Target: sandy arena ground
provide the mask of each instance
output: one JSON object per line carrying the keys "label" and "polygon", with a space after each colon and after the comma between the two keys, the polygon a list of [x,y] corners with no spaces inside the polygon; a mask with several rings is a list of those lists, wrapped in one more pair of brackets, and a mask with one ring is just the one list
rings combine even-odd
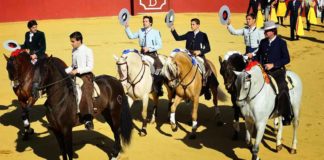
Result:
{"label": "sandy arena ground", "polygon": [[[225,126],[217,127],[213,116],[212,101],[205,101],[202,96],[199,108],[199,120],[198,139],[189,141],[187,134],[192,128],[186,123],[190,120],[190,105],[183,103],[178,107],[176,116],[181,125],[177,133],[172,132],[167,119],[167,108],[166,95],[160,100],[159,112],[157,123],[148,126],[148,135],[144,137],[139,137],[138,132],[134,129],[132,142],[120,159],[141,160],[163,160],[188,159],[211,160],[244,159],[250,159],[251,155],[244,141],[245,132],[243,132],[245,124],[241,123],[240,141],[232,141],[232,111],[229,99],[225,102],[218,102],[222,112],[222,116]],[[292,126],[284,127],[283,138],[284,149],[279,153],[275,153],[275,137],[271,130],[272,121],[270,121],[260,148],[260,157],[266,160],[295,160],[322,159],[324,141],[323,136],[324,118],[322,114],[324,107],[322,101],[324,97],[323,91],[324,87],[324,70],[321,61],[324,57],[323,53],[324,47],[324,24],[312,26],[310,32],[305,31],[305,36],[298,41],[287,41],[291,59],[288,68],[299,74],[302,79],[304,87],[298,136],[298,149],[296,155],[289,155],[288,150],[292,142]],[[123,49],[138,47],[138,41],[128,39],[122,26],[120,26],[116,17],[107,17],[72,19],[50,20],[38,20],[38,29],[45,32],[47,44],[47,53],[63,59],[67,64],[71,64],[71,48],[68,35],[74,31],[81,31],[84,36],[84,43],[93,49],[95,61],[94,73],[98,75],[102,74],[117,75],[113,54],[120,55]],[[22,141],[18,133],[22,127],[21,112],[15,96],[9,84],[5,59],[1,57],[0,62],[0,156],[1,160],[13,159],[17,160],[26,159],[59,159],[59,149],[54,135],[49,133],[46,128],[47,121],[44,114],[45,109],[42,105],[45,100],[41,98],[31,110],[31,121],[36,133],[29,141]],[[208,34],[212,50],[207,56],[216,66],[219,70],[218,56],[223,56],[226,51],[233,50],[244,51],[243,37],[230,35],[224,26],[220,24],[216,13],[210,14],[189,14],[177,14],[175,25],[178,33],[184,33],[190,30],[190,18],[197,17],[201,19],[201,30]],[[80,159],[107,159],[113,144],[113,136],[109,126],[100,120],[95,120],[95,132],[90,132],[85,130],[83,126],[74,128],[74,150]],[[164,23],[164,13],[162,14],[153,14],[154,20],[154,27],[161,31],[163,43],[163,48],[160,53],[168,55],[173,48],[184,47],[185,42],[175,42],[169,30]],[[12,23],[0,23],[0,39],[1,45],[5,40],[13,39],[23,44],[24,34],[27,30],[26,22],[16,22]],[[140,116],[141,105],[140,101],[131,108],[135,124],[141,127]],[[243,27],[246,17],[242,14],[232,14],[232,23],[236,28]],[[142,16],[131,17],[130,26],[133,31],[137,31],[141,26]],[[279,33],[285,39],[289,38],[290,28],[286,26],[279,28]],[[222,77],[218,76],[220,83],[220,88],[224,89]],[[9,52],[0,47],[1,54]],[[287,19],[284,24],[290,24]]]}

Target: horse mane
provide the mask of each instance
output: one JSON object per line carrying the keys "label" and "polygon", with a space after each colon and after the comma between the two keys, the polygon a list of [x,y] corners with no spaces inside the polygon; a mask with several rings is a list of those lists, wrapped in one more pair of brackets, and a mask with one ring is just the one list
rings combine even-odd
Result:
{"label": "horse mane", "polygon": [[246,65],[244,58],[241,54],[233,54],[229,56],[228,61],[228,65],[233,65],[231,66],[235,68],[235,71],[243,71],[241,70],[245,69]]}
{"label": "horse mane", "polygon": [[[54,69],[58,71],[62,78],[65,78],[69,76],[65,71],[65,70],[67,67],[67,66],[64,61],[63,61],[60,59],[56,57],[50,57],[43,59],[37,62],[37,65],[39,65],[39,67],[44,67],[45,63],[46,64],[50,66],[50,68]],[[65,82],[66,82],[69,89],[71,89],[73,88],[68,86],[70,86],[74,85],[73,84],[72,78],[67,78]]]}

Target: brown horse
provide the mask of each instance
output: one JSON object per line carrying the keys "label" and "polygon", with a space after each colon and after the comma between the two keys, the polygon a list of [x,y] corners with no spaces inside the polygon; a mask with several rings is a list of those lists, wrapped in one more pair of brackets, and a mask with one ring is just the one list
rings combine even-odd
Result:
{"label": "brown horse", "polygon": [[[193,139],[196,138],[196,131],[198,126],[197,123],[197,115],[200,93],[202,89],[202,76],[199,71],[198,65],[192,63],[192,59],[187,53],[183,52],[177,52],[173,58],[170,57],[163,69],[162,73],[163,73],[165,77],[169,80],[169,86],[175,89],[176,95],[174,102],[171,107],[170,120],[172,130],[175,131],[177,130],[177,127],[175,119],[175,114],[176,108],[180,102],[184,99],[185,100],[190,100],[193,102],[192,117],[192,131],[189,138]],[[216,117],[220,118],[219,117],[219,109],[217,105],[217,94],[218,96],[217,88],[219,84],[216,78],[216,71],[214,65],[209,61],[207,61],[211,68],[212,72],[208,78],[208,86],[211,90],[213,95],[213,101],[216,113]],[[221,124],[220,120],[218,123]]]}
{"label": "brown horse", "polygon": [[[80,118],[77,112],[77,107],[74,83],[70,76],[66,74],[64,70],[67,66],[63,61],[57,58],[51,57],[38,62],[38,63],[35,67],[34,81],[33,86],[33,94],[35,97],[39,97],[37,90],[45,90],[47,96],[47,100],[45,103],[45,107],[47,108],[46,115],[51,127],[50,128],[56,136],[58,142],[64,159],[72,159],[73,152],[72,145],[72,128],[75,126],[80,125]],[[106,75],[102,75],[95,78],[95,81],[98,85],[100,89],[100,96],[94,99],[94,105],[97,109],[94,116],[101,114],[109,124],[114,134],[115,143],[112,155],[113,158],[117,157],[122,148],[120,141],[121,136],[124,145],[129,144],[131,139],[132,125],[132,120],[129,109],[129,105],[121,83],[116,78]]]}
{"label": "brown horse", "polygon": [[30,126],[29,117],[29,113],[30,107],[32,107],[36,101],[37,99],[33,98],[31,94],[32,87],[32,83],[34,72],[33,65],[31,64],[31,60],[29,55],[27,52],[23,51],[16,56],[12,56],[8,57],[4,54],[4,56],[7,61],[7,70],[9,75],[9,79],[11,80],[13,87],[14,92],[18,98],[18,100],[22,108],[22,117],[24,128],[23,132],[22,133],[23,140],[27,140],[29,136],[30,135],[34,133],[34,131]]}

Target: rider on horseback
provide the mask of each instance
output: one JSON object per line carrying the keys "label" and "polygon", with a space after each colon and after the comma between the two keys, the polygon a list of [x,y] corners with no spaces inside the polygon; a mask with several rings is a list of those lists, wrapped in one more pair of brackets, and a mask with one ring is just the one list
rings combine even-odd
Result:
{"label": "rider on horseback", "polygon": [[37,30],[37,22],[34,20],[30,20],[27,24],[29,31],[25,33],[25,39],[24,43],[22,47],[23,49],[27,49],[26,51],[30,54],[31,60],[31,61],[34,65],[37,61],[37,59],[40,59],[45,57],[46,45],[45,35],[44,32]]}
{"label": "rider on horseback", "polygon": [[94,128],[93,121],[92,123],[93,117],[93,105],[92,96],[94,88],[93,82],[94,76],[92,72],[94,60],[93,59],[93,54],[92,50],[83,44],[83,38],[80,32],[76,31],[71,34],[70,37],[71,44],[73,48],[72,53],[72,67],[68,67],[65,71],[69,74],[77,76],[76,80],[77,100],[79,108],[78,107],[78,112],[80,111],[81,114],[80,121],[85,124],[86,129],[91,130]]}
{"label": "rider on horseback", "polygon": [[191,19],[191,27],[192,31],[187,32],[186,34],[182,35],[179,36],[172,24],[171,29],[172,34],[176,41],[186,40],[186,48],[192,55],[197,56],[197,60],[200,61],[204,61],[201,63],[204,63],[204,67],[201,67],[203,76],[203,89],[202,89],[205,95],[205,99],[209,99],[211,98],[211,94],[209,89],[208,88],[208,84],[207,78],[208,80],[208,75],[206,75],[210,69],[210,68],[207,61],[206,62],[205,54],[209,52],[210,52],[210,47],[208,37],[206,33],[202,32],[199,30],[200,24],[200,20],[196,18],[192,18],[194,19]]}
{"label": "rider on horseback", "polygon": [[256,16],[252,13],[247,15],[246,16],[246,24],[248,25],[241,29],[235,30],[233,26],[231,25],[231,21],[229,20],[227,24],[227,28],[229,32],[233,35],[240,35],[244,36],[244,40],[246,47],[246,49],[245,54],[250,58],[252,58],[258,50],[259,45],[262,39],[264,39],[264,32],[263,30],[256,27],[256,22],[255,24],[256,18]]}
{"label": "rider on horseback", "polygon": [[141,52],[144,56],[143,59],[146,56],[152,57],[154,61],[153,65],[155,70],[152,74],[154,79],[153,86],[154,91],[156,92],[158,96],[162,96],[163,94],[162,88],[163,80],[164,80],[162,75],[161,77],[161,70],[163,66],[162,62],[160,60],[158,55],[157,50],[161,49],[162,45],[162,42],[160,32],[157,30],[152,28],[153,20],[154,19],[150,16],[144,16],[143,19],[143,28],[141,28],[138,32],[134,33],[132,33],[127,22],[125,25],[125,30],[127,35],[129,39],[139,39],[139,43],[141,48]]}
{"label": "rider on horseback", "polygon": [[268,21],[264,23],[264,27],[265,33],[267,38],[263,39],[260,44],[258,52],[256,54],[255,59],[259,61],[264,67],[267,73],[273,77],[276,81],[279,89],[279,93],[276,100],[279,107],[279,113],[282,113],[283,119],[283,125],[289,125],[293,117],[291,107],[288,88],[286,80],[286,70],[285,65],[290,62],[290,58],[286,42],[281,38],[277,36],[277,27],[273,21]]}

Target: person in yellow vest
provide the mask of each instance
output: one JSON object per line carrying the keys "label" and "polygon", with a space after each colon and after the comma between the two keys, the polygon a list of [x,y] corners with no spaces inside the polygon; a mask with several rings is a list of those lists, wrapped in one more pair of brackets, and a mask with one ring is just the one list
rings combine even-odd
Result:
{"label": "person in yellow vest", "polygon": [[317,5],[317,1],[315,0],[303,0],[303,6],[305,9],[306,23],[307,25],[306,30],[309,31],[310,31],[310,28],[311,24],[317,24],[316,16],[315,12],[315,8],[314,10],[316,3]]}
{"label": "person in yellow vest", "polygon": [[284,18],[287,8],[286,4],[286,0],[278,0],[276,1],[277,15],[278,23],[281,25],[283,25]]}

